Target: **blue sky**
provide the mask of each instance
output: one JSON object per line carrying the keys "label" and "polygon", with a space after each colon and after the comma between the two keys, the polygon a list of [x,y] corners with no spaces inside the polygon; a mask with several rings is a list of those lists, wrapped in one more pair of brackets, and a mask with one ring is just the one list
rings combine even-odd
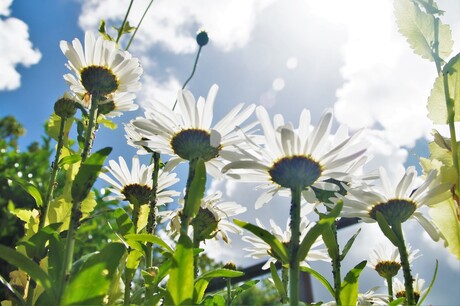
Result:
{"label": "blue sky", "polygon": [[[349,125],[352,129],[367,128],[365,136],[370,143],[369,151],[376,156],[368,168],[383,166],[392,174],[400,173],[404,164],[417,164],[418,156],[427,156],[427,140],[433,127],[426,117],[426,101],[436,74],[434,65],[414,55],[395,27],[390,1],[383,0],[367,1],[362,0],[344,1],[335,0],[315,1],[244,0],[224,1],[201,0],[197,1],[155,1],[130,51],[140,59],[145,71],[137,101],[141,106],[156,101],[172,103],[179,88],[191,70],[196,50],[194,35],[199,28],[206,28],[210,34],[210,43],[203,49],[196,75],[187,87],[197,96],[205,96],[211,85],[217,83],[220,88],[216,101],[215,118],[220,118],[238,102],[262,104],[273,114],[282,113],[286,119],[297,123],[301,108],[311,109],[315,124],[326,107],[334,108],[337,122]],[[85,30],[96,31],[100,19],[105,18],[109,24],[119,24],[129,1],[51,0],[34,1],[14,0],[0,0],[0,67],[16,69],[20,76],[20,83],[10,84],[14,74],[0,73],[0,116],[13,115],[28,129],[22,143],[23,147],[43,135],[42,126],[52,111],[54,101],[68,89],[62,75],[68,72],[64,65],[66,60],[59,47],[59,40],[83,39]],[[436,305],[455,305],[460,299],[460,293],[453,293],[460,283],[460,263],[421,233],[419,224],[411,223],[406,228],[412,244],[425,255],[413,265],[427,281],[432,275],[433,256],[440,259],[440,270],[437,282],[428,301]],[[255,215],[271,218],[284,225],[288,205],[280,198],[258,211],[252,209],[251,201],[258,196],[246,186],[225,182],[214,182],[213,188],[223,190],[227,198],[249,207],[248,212],[239,218],[252,221]],[[98,132],[96,147],[113,146],[112,159],[123,154],[128,160],[135,150],[126,145],[123,128],[113,131],[102,129]],[[454,39],[460,37],[460,2],[444,0],[437,3],[446,11],[444,20],[451,25]],[[233,254],[246,264],[255,263],[238,250],[245,245],[235,237],[232,249],[214,248],[216,257],[227,259]],[[369,242],[378,238],[378,231],[370,229],[360,236],[363,249],[355,248],[352,255],[358,257],[369,253]],[[147,4],[146,0],[135,1],[130,20],[135,25]],[[142,114],[140,109],[116,119],[118,125]],[[369,271],[366,283],[382,284],[373,271]],[[12,41],[1,31],[21,33]],[[455,53],[460,50],[458,40],[454,48]],[[318,288],[318,297],[324,293]]]}

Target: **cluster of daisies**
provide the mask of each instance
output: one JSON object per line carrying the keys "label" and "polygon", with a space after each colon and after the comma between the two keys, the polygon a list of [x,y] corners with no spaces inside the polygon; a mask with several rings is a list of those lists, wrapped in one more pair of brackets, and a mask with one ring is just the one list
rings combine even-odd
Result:
{"label": "cluster of daisies", "polygon": [[[360,131],[351,135],[345,126],[339,126],[335,133],[332,132],[333,112],[327,109],[314,127],[310,112],[305,109],[301,111],[298,126],[286,121],[279,113],[271,119],[266,109],[262,106],[238,104],[214,125],[213,110],[218,88],[213,84],[206,98],[200,97],[197,101],[189,90],[180,90],[177,97],[177,107],[173,109],[162,103],[155,103],[145,108],[144,115],[133,120],[125,125],[126,136],[129,144],[138,149],[138,154],[160,153],[165,160],[165,165],[159,172],[157,186],[157,207],[170,203],[181,194],[172,189],[179,179],[172,171],[181,163],[203,160],[207,171],[214,178],[225,177],[238,180],[258,183],[263,191],[256,201],[255,207],[260,208],[278,195],[285,196],[294,191],[301,191],[303,206],[311,207],[302,210],[301,235],[305,235],[314,223],[309,221],[308,214],[319,201],[319,193],[331,194],[330,205],[339,200],[344,203],[341,217],[358,217],[365,222],[376,222],[378,213],[384,215],[387,220],[397,219],[401,223],[411,219],[417,220],[435,241],[440,237],[436,227],[423,213],[422,208],[443,201],[450,196],[445,185],[441,184],[435,170],[422,177],[418,176],[415,168],[409,167],[401,179],[394,184],[382,167],[376,176],[363,175],[363,167],[368,159],[364,145],[360,140]],[[88,32],[85,36],[84,48],[77,38],[71,43],[61,41],[61,49],[68,59],[67,67],[73,72],[64,76],[70,87],[72,97],[84,108],[88,109],[92,107],[89,102],[93,96],[97,96],[101,115],[110,117],[137,109],[134,92],[140,88],[140,78],[142,71],[138,60],[125,51],[120,50],[115,43],[99,38]],[[112,186],[113,198],[146,205],[154,186],[152,178],[153,165],[140,165],[139,157],[135,156],[130,169],[122,156],[118,162],[110,161],[107,170],[110,176],[103,172],[100,177]],[[230,218],[245,211],[245,207],[237,203],[223,201],[221,193],[214,193],[203,198],[199,213],[210,227],[203,227],[203,239],[221,237],[226,243],[230,241],[228,233],[241,233],[240,229],[233,224]],[[179,230],[182,202],[178,201],[177,208],[171,209],[167,206],[158,213],[161,222],[167,222],[166,229],[173,234]],[[242,239],[252,245],[246,249],[251,257],[274,259],[269,246],[259,238],[249,236]],[[302,265],[311,260],[329,260],[320,237]],[[269,230],[284,243],[289,243],[291,233],[270,221]],[[245,122],[255,113],[257,120],[250,123]],[[264,228],[263,223],[257,219],[258,226]],[[392,254],[389,259],[396,261],[396,255]]]}

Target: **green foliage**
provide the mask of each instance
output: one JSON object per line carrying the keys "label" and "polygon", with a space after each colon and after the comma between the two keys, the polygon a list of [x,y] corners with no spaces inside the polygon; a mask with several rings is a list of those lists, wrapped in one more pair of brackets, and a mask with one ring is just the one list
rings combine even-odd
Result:
{"label": "green foliage", "polygon": [[[423,12],[417,4],[410,0],[395,0],[395,10],[396,22],[401,33],[401,34],[405,36],[409,44],[415,53],[428,60],[435,61],[436,54],[434,51],[435,45],[435,17],[430,13]],[[436,23],[438,23],[438,32],[436,35],[438,44],[437,46],[441,59],[447,59],[452,51],[453,42],[451,36],[451,31],[449,26],[441,23],[437,18]]]}
{"label": "green foliage", "polygon": [[18,178],[10,178],[27,192],[27,193],[33,197],[35,201],[37,206],[39,207],[43,205],[43,201],[42,196],[39,190],[36,186],[29,182],[25,180]]}
{"label": "green foliage", "polygon": [[190,163],[190,167],[194,167],[194,175],[189,189],[186,196],[186,203],[183,212],[186,219],[195,217],[199,210],[201,205],[201,201],[204,196],[205,187],[206,183],[206,173],[205,162],[201,158],[196,161],[197,162],[193,161]]}
{"label": "green foliage", "polygon": [[282,302],[285,303],[288,299],[286,289],[283,284],[280,277],[279,276],[276,268],[274,263],[272,261],[270,264],[270,270],[272,278],[274,282],[276,288],[280,297]]}
{"label": "green foliage", "polygon": [[340,298],[342,305],[356,305],[358,297],[358,292],[359,286],[358,282],[360,274],[366,265],[367,261],[363,261],[357,265],[347,273],[345,277],[341,287]]}
{"label": "green foliage", "polygon": [[334,289],[327,279],[318,272],[315,270],[311,268],[303,266],[302,267],[301,265],[300,270],[308,273],[317,279],[328,291],[331,295],[333,298],[335,295],[335,291]]}

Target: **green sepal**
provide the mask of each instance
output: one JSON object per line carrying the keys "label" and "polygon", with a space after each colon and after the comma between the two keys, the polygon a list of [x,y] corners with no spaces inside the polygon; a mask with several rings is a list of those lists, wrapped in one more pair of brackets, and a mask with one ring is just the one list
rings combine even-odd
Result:
{"label": "green sepal", "polygon": [[186,234],[182,234],[180,237],[172,258],[172,264],[169,273],[169,279],[166,286],[167,291],[165,299],[166,304],[171,305],[188,305],[192,304],[193,293],[194,289],[194,275],[193,244],[190,238]]}
{"label": "green sepal", "polygon": [[367,262],[368,261],[364,260],[348,272],[343,281],[341,287],[340,298],[342,305],[355,305],[358,299],[358,295],[359,283],[358,284],[359,277]]}
{"label": "green sepal", "polygon": [[92,154],[82,163],[78,172],[72,185],[71,192],[72,198],[75,203],[79,203],[83,201],[88,195],[96,180],[107,156],[112,152],[112,148],[106,147]]}
{"label": "green sepal", "polygon": [[305,266],[301,266],[300,269],[300,270],[308,273],[314,277],[328,290],[332,297],[335,297],[335,291],[331,284],[328,281],[322,274],[311,268]]}
{"label": "green sepal", "polygon": [[281,241],[279,241],[276,237],[266,230],[252,224],[236,219],[232,221],[239,226],[249,231],[261,239],[270,246],[275,255],[280,259],[283,264],[289,263],[289,258],[288,253]]}

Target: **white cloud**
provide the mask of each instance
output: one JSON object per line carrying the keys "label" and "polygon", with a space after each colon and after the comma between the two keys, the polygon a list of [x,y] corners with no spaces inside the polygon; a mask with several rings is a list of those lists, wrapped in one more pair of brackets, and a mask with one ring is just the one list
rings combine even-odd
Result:
{"label": "white cloud", "polygon": [[138,97],[139,103],[142,107],[148,106],[154,103],[160,102],[166,105],[170,105],[171,109],[176,100],[177,94],[181,87],[179,81],[175,78],[171,76],[165,81],[159,81],[150,75],[145,73],[142,77],[142,90],[138,93]]}
{"label": "white cloud", "polygon": [[[135,48],[145,50],[156,44],[160,44],[175,53],[190,53],[195,51],[197,47],[194,36],[195,32],[202,28],[207,30],[211,38],[211,42],[223,50],[230,50],[234,48],[243,47],[249,40],[256,21],[256,14],[276,0],[244,0],[222,1],[209,0],[193,1],[169,0],[161,2],[155,2],[146,16],[136,38]],[[129,1],[118,1],[124,4],[113,5],[113,1],[107,0],[84,0],[79,21],[81,27],[86,30],[93,30],[97,28],[100,19],[120,22],[123,18],[128,5]],[[134,1],[129,18],[131,25],[136,25],[148,4],[148,0]]]}
{"label": "white cloud", "polygon": [[[41,57],[41,53],[37,50],[32,48],[32,44],[29,39],[28,26],[22,21],[13,17],[2,19],[0,19],[0,90],[12,90],[18,88],[20,85],[20,75],[16,69],[17,65],[29,66],[38,63]],[[2,1],[0,5],[0,15],[9,16],[10,12],[9,8],[13,0]]]}

